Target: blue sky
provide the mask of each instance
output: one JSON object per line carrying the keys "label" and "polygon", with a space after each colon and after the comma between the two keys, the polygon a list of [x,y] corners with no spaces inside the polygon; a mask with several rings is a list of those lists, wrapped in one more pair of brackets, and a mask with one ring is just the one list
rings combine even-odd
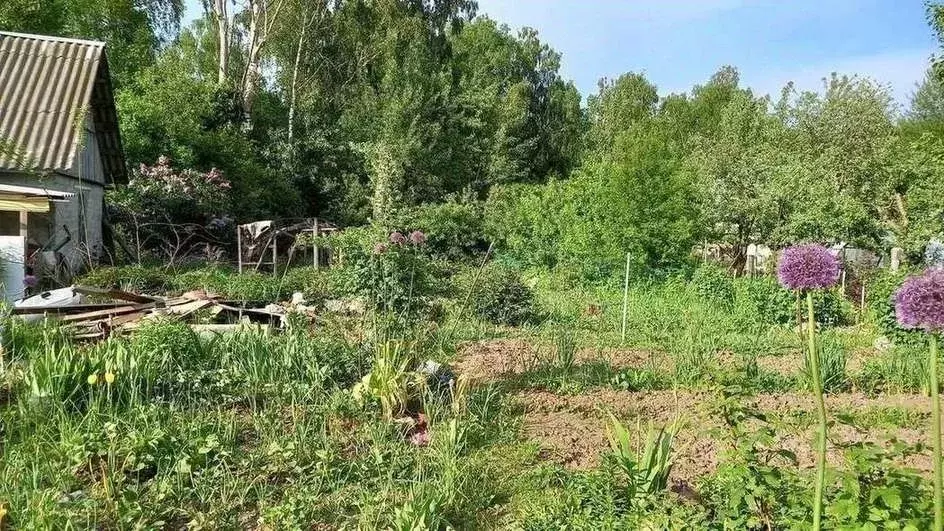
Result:
{"label": "blue sky", "polygon": [[[663,93],[688,91],[694,84],[703,83],[722,65],[731,64],[741,71],[742,85],[776,96],[787,81],[794,81],[800,89],[818,90],[822,79],[832,72],[867,76],[889,85],[897,101],[906,105],[917,81],[921,80],[937,44],[925,20],[923,0],[504,0],[479,0],[479,12],[516,29],[526,25],[537,29],[542,39],[563,54],[562,75],[573,80],[584,95],[595,92],[599,77],[615,77],[627,71],[644,71]],[[192,12],[197,11],[199,0],[186,0]]]}

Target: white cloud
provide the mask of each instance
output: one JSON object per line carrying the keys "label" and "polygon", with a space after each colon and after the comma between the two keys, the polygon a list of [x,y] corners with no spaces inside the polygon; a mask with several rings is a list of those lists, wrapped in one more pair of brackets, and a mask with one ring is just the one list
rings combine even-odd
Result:
{"label": "white cloud", "polygon": [[775,100],[779,95],[781,90],[789,81],[793,81],[798,90],[821,91],[823,87],[823,78],[828,78],[832,72],[870,78],[889,87],[895,100],[903,107],[907,106],[916,83],[922,80],[928,67],[931,50],[919,49],[883,53],[865,56],[836,59],[789,69],[776,69],[769,71],[741,71],[742,85],[751,87],[759,94],[770,94]]}

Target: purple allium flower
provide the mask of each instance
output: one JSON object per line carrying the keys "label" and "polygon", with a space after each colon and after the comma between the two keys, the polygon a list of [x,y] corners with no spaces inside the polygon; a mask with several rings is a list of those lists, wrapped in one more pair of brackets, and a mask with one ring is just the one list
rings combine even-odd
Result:
{"label": "purple allium flower", "polygon": [[373,251],[375,255],[378,255],[384,253],[387,249],[387,244],[386,244],[382,242],[378,242],[374,247]]}
{"label": "purple allium flower", "polygon": [[36,276],[32,275],[26,275],[23,281],[25,286],[30,288],[34,287],[38,284],[38,280]]}
{"label": "purple allium flower", "polygon": [[422,231],[416,230],[410,233],[409,238],[412,243],[416,245],[423,245],[426,241],[426,235]]}
{"label": "purple allium flower", "polygon": [[815,244],[791,246],[781,253],[777,267],[777,274],[780,284],[788,289],[801,290],[831,287],[839,282],[841,268],[839,259],[824,246]]}
{"label": "purple allium flower", "polygon": [[908,278],[899,289],[895,295],[896,315],[899,324],[907,328],[919,328],[929,332],[939,332],[944,331],[944,270],[932,269],[922,274]]}
{"label": "purple allium flower", "polygon": [[390,243],[396,244],[398,245],[406,243],[407,239],[400,231],[395,231],[390,234],[389,239]]}

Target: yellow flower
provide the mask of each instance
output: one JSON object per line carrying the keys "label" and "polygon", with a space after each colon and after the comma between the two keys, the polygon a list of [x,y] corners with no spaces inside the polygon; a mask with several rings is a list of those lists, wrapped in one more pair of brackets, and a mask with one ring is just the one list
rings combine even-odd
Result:
{"label": "yellow flower", "polygon": [[97,374],[93,373],[93,374],[89,375],[87,379],[88,384],[90,385],[94,385],[98,382],[98,378]]}
{"label": "yellow flower", "polygon": [[115,378],[115,374],[111,372],[106,372],[104,376],[106,383],[110,385],[114,382]]}
{"label": "yellow flower", "polygon": [[0,503],[0,529],[3,526],[5,518],[8,513],[7,507],[5,503]]}

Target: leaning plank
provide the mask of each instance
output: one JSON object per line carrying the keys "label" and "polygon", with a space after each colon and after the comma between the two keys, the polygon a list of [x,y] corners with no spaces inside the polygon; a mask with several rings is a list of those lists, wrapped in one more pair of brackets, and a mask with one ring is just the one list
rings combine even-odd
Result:
{"label": "leaning plank", "polygon": [[73,286],[73,291],[80,294],[100,296],[129,302],[140,303],[147,303],[156,302],[160,300],[159,298],[142,295],[121,290],[115,289],[107,289],[85,286]]}

